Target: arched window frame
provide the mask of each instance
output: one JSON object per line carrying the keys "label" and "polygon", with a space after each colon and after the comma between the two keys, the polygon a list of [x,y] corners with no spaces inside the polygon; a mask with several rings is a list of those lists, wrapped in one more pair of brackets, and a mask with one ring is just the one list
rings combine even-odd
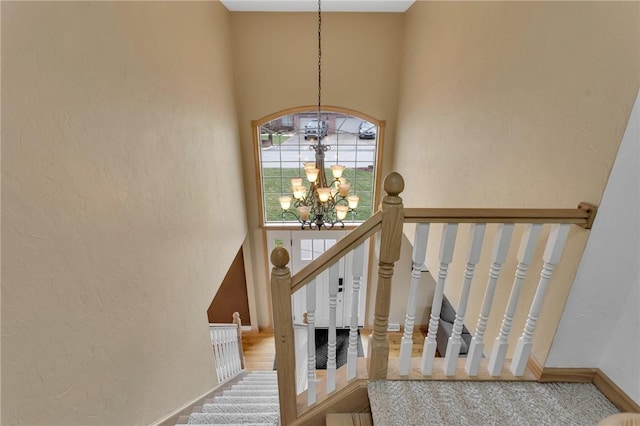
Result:
{"label": "arched window frame", "polygon": [[[259,210],[259,223],[262,228],[297,229],[300,227],[294,222],[268,222],[265,217],[264,188],[264,177],[262,171],[261,139],[260,130],[263,125],[281,117],[302,113],[317,114],[317,106],[300,106],[278,111],[251,122],[254,151],[255,168],[257,179],[257,194]],[[385,129],[385,122],[362,112],[342,107],[330,106],[321,106],[321,112],[342,114],[350,116],[366,121],[377,126],[376,148],[374,170],[374,178],[372,200],[372,206],[373,212],[379,203],[379,196],[381,181],[380,175],[382,154],[383,153]],[[357,226],[357,224],[354,223],[347,225],[348,228]],[[361,218],[362,222],[368,218]]]}

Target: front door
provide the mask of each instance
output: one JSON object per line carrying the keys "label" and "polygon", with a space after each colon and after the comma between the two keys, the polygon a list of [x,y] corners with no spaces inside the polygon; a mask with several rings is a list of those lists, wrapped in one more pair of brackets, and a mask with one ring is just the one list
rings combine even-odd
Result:
{"label": "front door", "polygon": [[[290,265],[292,276],[339,241],[349,231],[300,231],[267,231],[269,250],[278,245],[285,247],[289,251],[291,259]],[[338,288],[336,312],[336,326],[340,328],[349,327],[350,323],[353,280],[352,272],[353,252],[351,252],[338,261]],[[316,327],[329,327],[329,270],[327,269],[316,277]],[[303,324],[306,311],[306,287],[303,287],[292,296],[293,319],[295,324]],[[366,269],[368,252],[368,246],[364,249],[363,270],[358,308],[359,326],[364,326],[364,315],[367,279],[367,273]]]}

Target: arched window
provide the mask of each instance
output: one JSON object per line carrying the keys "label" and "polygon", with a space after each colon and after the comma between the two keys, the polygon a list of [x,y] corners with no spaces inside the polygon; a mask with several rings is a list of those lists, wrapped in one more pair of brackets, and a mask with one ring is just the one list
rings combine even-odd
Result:
{"label": "arched window", "polygon": [[305,172],[305,163],[315,162],[315,152],[311,146],[316,143],[319,135],[323,144],[329,147],[324,156],[325,173],[330,183],[332,179],[331,165],[342,165],[346,167],[342,177],[350,186],[350,194],[359,196],[358,207],[349,213],[343,223],[350,225],[356,225],[366,220],[373,213],[377,186],[377,170],[384,127],[384,122],[354,111],[337,108],[324,107],[320,114],[311,107],[288,110],[273,114],[252,123],[255,140],[257,167],[259,173],[261,220],[264,225],[292,225],[299,224],[298,218],[293,214],[295,208],[284,214],[279,201],[280,196],[292,195],[292,179],[301,178],[308,187]]}

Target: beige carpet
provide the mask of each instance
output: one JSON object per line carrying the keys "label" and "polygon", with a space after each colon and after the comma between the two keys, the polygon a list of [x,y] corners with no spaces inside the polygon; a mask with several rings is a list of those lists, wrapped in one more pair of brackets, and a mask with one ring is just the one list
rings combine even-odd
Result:
{"label": "beige carpet", "polygon": [[423,381],[374,381],[369,383],[369,396],[374,424],[378,426],[459,425],[472,426],[498,425],[531,426],[554,425],[574,425],[578,426],[595,425],[602,419],[619,411],[593,384],[565,383],[505,382]]}

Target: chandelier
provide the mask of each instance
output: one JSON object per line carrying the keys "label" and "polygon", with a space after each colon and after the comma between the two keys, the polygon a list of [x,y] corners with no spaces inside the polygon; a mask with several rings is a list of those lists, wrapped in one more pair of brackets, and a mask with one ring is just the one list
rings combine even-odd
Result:
{"label": "chandelier", "polygon": [[359,199],[358,195],[350,195],[350,185],[343,176],[345,166],[336,164],[331,166],[333,178],[332,182],[327,181],[324,164],[325,152],[331,150],[331,145],[322,144],[322,139],[328,135],[328,130],[325,126],[325,122],[321,120],[321,61],[322,57],[321,28],[322,21],[321,12],[321,0],[318,0],[318,88],[316,129],[312,128],[308,137],[317,141],[308,148],[315,152],[315,162],[304,162],[305,177],[309,185],[308,189],[303,182],[303,178],[291,178],[291,185],[292,195],[283,195],[279,197],[283,221],[288,216],[293,216],[300,222],[302,229],[331,229],[338,224],[344,229],[344,221],[350,212],[355,217]]}

